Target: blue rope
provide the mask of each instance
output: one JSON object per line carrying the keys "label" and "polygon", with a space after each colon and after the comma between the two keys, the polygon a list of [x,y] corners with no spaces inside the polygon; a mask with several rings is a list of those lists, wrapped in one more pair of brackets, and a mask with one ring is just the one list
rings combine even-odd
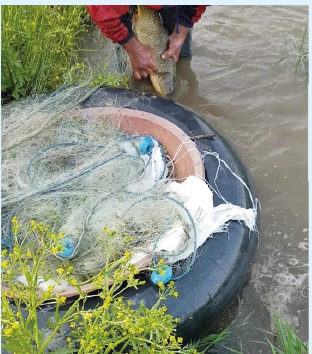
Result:
{"label": "blue rope", "polygon": [[176,25],[177,23],[176,29],[176,33],[180,33],[179,28],[179,7],[180,6],[176,5]]}
{"label": "blue rope", "polygon": [[70,84],[68,85],[64,85],[60,87],[56,90],[54,91],[49,94],[47,95],[51,97],[57,96],[55,95],[71,87],[77,87],[77,85]]}
{"label": "blue rope", "polygon": [[30,170],[33,163],[36,159],[37,158],[46,152],[56,147],[65,147],[78,145],[78,143],[73,142],[67,143],[69,142],[61,142],[47,147],[38,152],[34,155],[31,158],[27,166],[26,175],[28,180],[31,185],[32,183],[32,179],[30,175]]}
{"label": "blue rope", "polygon": [[[69,142],[62,141],[63,137],[63,132],[65,124],[70,124],[77,125],[85,133],[87,133],[80,124],[74,121],[65,121],[61,123],[59,130],[59,143],[46,147],[32,156],[27,166],[26,173],[27,178],[30,184],[34,183],[31,174],[31,167],[36,160],[45,153],[54,148],[65,148],[73,146],[90,147],[103,148],[104,145],[89,144],[85,143]],[[22,203],[29,198],[39,195],[48,194],[57,190],[66,184],[75,180],[114,160],[122,156],[126,156],[143,161],[139,156],[128,155],[123,151],[118,154],[93,166],[92,166],[81,172],[48,188],[40,190],[27,197],[20,202]],[[17,207],[9,214],[6,230],[5,238],[2,238],[2,243],[11,253],[13,246],[13,241],[12,226],[11,220],[15,213],[16,213]],[[188,273],[195,260],[196,244],[196,229],[192,218],[188,212],[181,203],[169,197],[166,198],[170,199],[180,205],[187,213],[191,221],[194,231],[194,254],[191,262],[185,271],[179,276],[171,279],[175,280],[179,279],[183,276]],[[154,243],[153,251],[155,251],[157,244],[168,229],[171,224],[172,223],[168,221],[164,229],[157,238],[155,245]],[[147,135],[137,135],[124,138],[123,141],[139,139],[146,137],[153,138]],[[153,137],[154,140],[157,141],[159,147],[160,147],[163,160],[165,161],[165,153],[163,148],[157,139]],[[157,182],[158,183],[164,176],[166,170],[165,167]],[[145,167],[151,162],[151,153],[150,151],[148,162],[143,166]],[[148,199],[155,199],[155,197],[146,197],[138,202]],[[54,94],[68,87],[63,87],[53,93]],[[155,255],[154,253],[153,258],[154,267],[156,264]],[[136,201],[129,209],[138,203]]]}
{"label": "blue rope", "polygon": [[13,239],[12,226],[11,228],[12,221],[11,221],[14,216],[17,209],[17,207],[13,209],[13,211],[9,214],[8,219],[8,221],[6,229],[6,231],[1,239],[1,244],[5,244],[3,245],[8,249],[9,253],[11,253],[13,248]]}
{"label": "blue rope", "polygon": [[[26,174],[29,182],[32,183],[32,179],[30,174],[30,170],[32,165],[36,158],[37,158],[42,155],[46,152],[54,148],[59,147],[81,146],[85,146],[88,148],[103,148],[106,146],[102,145],[88,144],[72,142],[61,142],[47,147],[38,152],[31,158],[29,163],[28,164]],[[99,165],[95,165],[94,168],[96,168],[106,163],[106,161],[109,162],[122,154],[126,156],[123,152],[117,155],[116,155],[110,159],[106,160],[100,164]],[[127,156],[131,157],[131,154]],[[133,156],[133,158],[138,158],[134,156]],[[78,177],[81,175],[77,175]]]}

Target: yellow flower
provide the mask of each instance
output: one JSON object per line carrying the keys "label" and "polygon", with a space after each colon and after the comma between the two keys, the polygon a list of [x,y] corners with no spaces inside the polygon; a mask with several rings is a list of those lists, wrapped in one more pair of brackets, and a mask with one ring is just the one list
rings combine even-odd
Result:
{"label": "yellow flower", "polygon": [[176,299],[178,296],[178,292],[174,292],[173,295]]}
{"label": "yellow flower", "polygon": [[163,307],[162,305],[162,309],[164,312],[167,311],[167,306],[165,304]]}
{"label": "yellow flower", "polygon": [[182,343],[183,342],[183,338],[182,337],[178,337],[177,339],[178,343]]}
{"label": "yellow flower", "polygon": [[72,339],[69,337],[67,337],[66,340],[69,344],[70,343]]}
{"label": "yellow flower", "polygon": [[175,337],[174,336],[170,336],[170,338],[169,338],[171,342],[174,342],[175,341]]}
{"label": "yellow flower", "polygon": [[124,255],[126,255],[124,256],[128,258],[131,257],[131,253],[129,251],[125,251]]}
{"label": "yellow flower", "polygon": [[18,329],[20,326],[19,322],[16,321],[12,326],[12,329]]}
{"label": "yellow flower", "polygon": [[87,320],[90,320],[92,317],[92,313],[88,313],[90,312],[86,313],[82,316]]}
{"label": "yellow flower", "polygon": [[157,327],[157,323],[155,322],[154,321],[151,325],[152,329],[153,328]]}
{"label": "yellow flower", "polygon": [[58,268],[57,269],[57,273],[61,275],[62,273],[63,275],[64,270],[65,269],[60,267]]}
{"label": "yellow flower", "polygon": [[158,282],[157,284],[160,288],[164,287],[164,286],[163,282]]}
{"label": "yellow flower", "polygon": [[47,292],[52,292],[54,290],[54,286],[50,285],[48,285],[47,288]]}
{"label": "yellow flower", "polygon": [[91,347],[92,346],[96,346],[97,344],[96,340],[94,339],[93,338],[90,342]]}
{"label": "yellow flower", "polygon": [[75,328],[76,326],[75,322],[71,322],[70,325],[71,328]]}
{"label": "yellow flower", "polygon": [[2,250],[1,255],[3,257],[5,257],[7,253],[7,249],[3,249],[5,250]]}
{"label": "yellow flower", "polygon": [[50,233],[49,236],[50,239],[52,240],[56,240],[57,238],[57,237],[54,233]]}
{"label": "yellow flower", "polygon": [[74,278],[69,282],[74,286],[76,286],[78,284],[76,279]]}
{"label": "yellow flower", "polygon": [[61,296],[58,300],[58,302],[62,304],[63,303],[65,303],[66,299],[66,297],[65,296]]}
{"label": "yellow flower", "polygon": [[10,336],[12,334],[13,330],[13,328],[8,328],[4,330],[4,335],[6,336]]}
{"label": "yellow flower", "polygon": [[8,263],[9,264],[7,260],[5,260],[1,262],[2,269],[3,267],[4,269],[8,267]]}
{"label": "yellow flower", "polygon": [[54,247],[56,246],[52,247],[51,252],[52,250],[52,254],[57,254],[59,251],[58,247]]}

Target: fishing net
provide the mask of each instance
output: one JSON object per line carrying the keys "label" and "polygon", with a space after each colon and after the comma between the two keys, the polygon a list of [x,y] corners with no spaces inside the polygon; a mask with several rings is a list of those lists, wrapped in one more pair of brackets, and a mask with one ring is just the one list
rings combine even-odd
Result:
{"label": "fishing net", "polygon": [[[137,255],[148,254],[155,259],[166,258],[166,253],[156,250],[156,246],[162,234],[168,227],[181,219],[181,214],[185,213],[182,207],[166,198],[166,185],[172,178],[171,159],[165,155],[163,148],[154,137],[133,135],[129,136],[114,127],[108,120],[76,117],[72,110],[95,90],[88,88],[70,87],[52,95],[31,99],[2,107],[2,222],[3,228],[2,245],[12,249],[11,218],[17,216],[21,224],[27,224],[31,219],[51,226],[56,233],[63,232],[73,252],[68,255],[58,254],[50,258],[51,266],[56,269],[63,260],[70,260],[77,275],[88,276],[96,274],[105,264],[107,251],[115,260],[122,256],[126,249]],[[103,231],[104,226],[117,232],[112,240]],[[28,235],[29,243],[37,240],[34,235]],[[23,239],[24,235],[20,233],[19,238]]]}
{"label": "fishing net", "polygon": [[[84,280],[98,273],[104,266],[108,256],[115,261],[127,250],[133,253],[132,263],[138,263],[146,258],[155,266],[161,258],[170,268],[170,278],[174,280],[183,277],[192,267],[196,258],[198,247],[214,232],[224,231],[226,222],[231,219],[244,220],[251,229],[255,229],[256,206],[248,210],[242,208],[225,210],[226,217],[217,223],[221,211],[213,208],[211,191],[205,181],[194,176],[179,184],[175,179],[175,156],[168,157],[156,137],[135,134],[129,135],[118,129],[111,121],[123,118],[113,114],[92,116],[82,113],[78,106],[98,89],[87,86],[71,86],[49,95],[27,99],[22,102],[6,105],[2,109],[2,246],[12,250],[13,240],[11,219],[16,215],[22,225],[26,225],[32,220],[49,225],[55,233],[64,233],[63,251],[49,257],[49,268],[56,269],[64,262],[68,262],[73,266],[75,275]],[[25,243],[36,243],[36,236],[30,233]],[[20,231],[17,235],[18,241],[25,240],[25,235]],[[102,104],[107,106],[114,105],[114,101],[108,99]],[[116,231],[113,238],[107,230]]]}

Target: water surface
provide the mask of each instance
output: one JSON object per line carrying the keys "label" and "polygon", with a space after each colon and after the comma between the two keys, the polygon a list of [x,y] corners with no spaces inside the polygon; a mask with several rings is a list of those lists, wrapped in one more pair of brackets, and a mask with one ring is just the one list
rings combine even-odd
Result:
{"label": "water surface", "polygon": [[[266,336],[260,329],[273,330],[272,309],[286,318],[304,340],[308,340],[308,268],[300,266],[308,263],[308,173],[307,164],[308,142],[308,74],[300,67],[295,75],[296,54],[292,54],[280,63],[275,64],[288,53],[294,52],[295,46],[294,38],[299,41],[308,22],[308,6],[210,6],[200,22],[195,25],[193,35],[193,60],[181,60],[178,64],[178,86],[171,98],[194,110],[215,127],[231,142],[251,172],[262,207],[260,231],[260,244],[253,264],[250,278],[239,297],[225,315],[219,327],[232,321],[233,339],[229,345],[246,353],[269,353],[268,347],[254,341],[265,341]],[[145,80],[133,84],[136,88],[153,93],[152,85]],[[96,53],[95,61],[101,60],[101,53]],[[224,349],[219,349],[219,353],[229,353]]]}

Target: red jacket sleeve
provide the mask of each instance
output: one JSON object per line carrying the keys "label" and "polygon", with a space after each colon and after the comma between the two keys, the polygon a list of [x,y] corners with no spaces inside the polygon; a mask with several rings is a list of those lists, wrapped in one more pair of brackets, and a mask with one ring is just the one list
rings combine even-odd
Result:
{"label": "red jacket sleeve", "polygon": [[123,44],[130,40],[134,35],[132,30],[131,17],[129,13],[130,5],[88,5],[86,6],[93,20],[99,28],[105,37],[109,38],[115,43]]}
{"label": "red jacket sleeve", "polygon": [[[93,20],[99,28],[105,37],[109,38],[115,43],[124,44],[130,40],[134,35],[132,28],[131,16],[129,13],[130,5],[86,5],[87,8]],[[205,10],[207,5],[190,5],[186,6],[182,5],[177,7],[178,14],[177,19],[178,23],[189,28],[193,27],[194,23],[198,22]],[[159,10],[164,6],[160,5],[146,5],[146,6],[155,10]]]}

